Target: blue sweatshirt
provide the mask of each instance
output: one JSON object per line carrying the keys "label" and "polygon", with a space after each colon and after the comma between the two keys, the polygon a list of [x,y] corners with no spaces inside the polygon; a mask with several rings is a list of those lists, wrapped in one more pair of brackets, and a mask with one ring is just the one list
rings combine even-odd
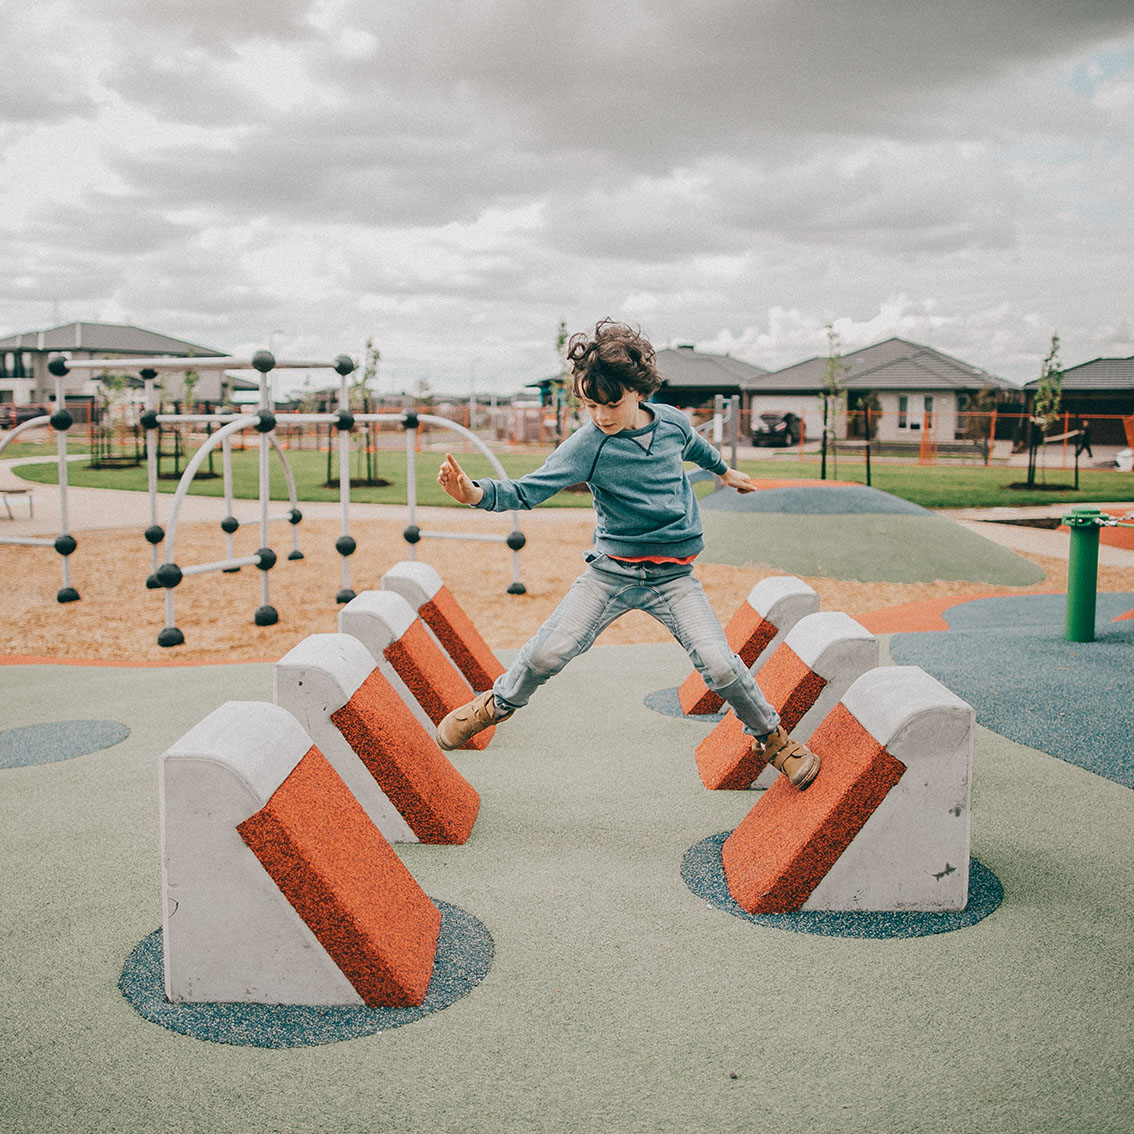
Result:
{"label": "blue sweatshirt", "polygon": [[728,468],[718,451],[693,430],[685,414],[665,404],[643,403],[654,419],[643,428],[607,435],[590,421],[562,443],[539,469],[517,480],[483,479],[475,482],[485,492],[477,507],[494,512],[532,508],[564,488],[584,481],[590,487],[598,520],[595,532],[595,550],[616,557],[666,556],[680,559],[698,554],[704,546],[697,500],[683,465],[686,460],[721,476]]}

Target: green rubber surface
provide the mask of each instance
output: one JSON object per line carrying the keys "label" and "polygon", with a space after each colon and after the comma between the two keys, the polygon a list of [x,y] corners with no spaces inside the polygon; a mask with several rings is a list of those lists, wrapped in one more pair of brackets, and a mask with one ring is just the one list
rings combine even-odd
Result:
{"label": "green rubber surface", "polygon": [[271,667],[263,665],[142,669],[53,666],[4,667],[0,729],[50,722],[62,703],[75,718],[121,720],[131,733],[114,747],[56,763],[0,771],[0,981],[5,1023],[0,1033],[0,1128],[7,1131],[396,1131],[400,1134],[579,1132],[915,1131],[920,1132],[1116,1131],[1128,1128],[1134,1055],[1131,950],[1134,869],[1124,833],[1134,828],[1134,791],[978,726],[975,751],[972,853],[1004,886],[1000,908],[960,931],[906,939],[853,939],[783,931],[730,916],[692,893],[680,874],[684,855],[697,842],[735,826],[755,802],[753,792],[706,792],[697,776],[693,750],[711,726],[659,714],[643,703],[651,691],[680,684],[690,667],[679,646],[603,646],[600,642],[499,729],[489,750],[453,754],[483,800],[476,827],[464,847],[401,845],[397,851],[429,896],[467,910],[491,935],[495,955],[485,980],[447,1008],[395,1029],[327,1045],[276,1050],[202,1042],[143,1019],[117,987],[126,959],[161,920],[156,762],[165,748],[226,699],[271,699]]}

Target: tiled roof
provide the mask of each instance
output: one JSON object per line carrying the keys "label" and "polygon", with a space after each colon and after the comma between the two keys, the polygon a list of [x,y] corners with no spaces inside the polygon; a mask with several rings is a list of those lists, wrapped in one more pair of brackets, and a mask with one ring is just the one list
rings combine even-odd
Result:
{"label": "tiled roof", "polygon": [[[1012,383],[933,349],[898,338],[892,338],[881,343],[845,354],[841,357],[847,371],[842,378],[844,388],[852,390],[972,390],[988,387],[1013,390],[1018,388]],[[745,389],[751,392],[774,391],[818,391],[823,387],[828,361],[826,357],[815,357],[745,383]]]}
{"label": "tiled roof", "polygon": [[92,351],[96,353],[106,352],[139,357],[194,355],[200,357],[226,357],[223,352],[129,325],[77,322],[39,331],[30,331],[0,339],[0,350]]}
{"label": "tiled roof", "polygon": [[[1126,358],[1100,358],[1063,370],[1062,387],[1066,390],[1111,390],[1130,391],[1134,390],[1134,357]],[[1033,389],[1038,385],[1039,379],[1026,383],[1025,389]]]}
{"label": "tiled roof", "polygon": [[728,356],[698,352],[690,347],[660,349],[656,354],[656,368],[666,384],[671,387],[711,387],[742,386],[769,373],[762,368]]}

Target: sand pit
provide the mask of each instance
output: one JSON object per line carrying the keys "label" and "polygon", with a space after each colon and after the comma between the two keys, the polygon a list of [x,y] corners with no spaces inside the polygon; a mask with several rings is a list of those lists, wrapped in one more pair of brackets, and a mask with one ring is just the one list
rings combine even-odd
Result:
{"label": "sand pit", "polygon": [[[256,628],[251,619],[261,599],[257,570],[187,577],[176,590],[176,622],[186,637],[185,645],[165,650],[155,643],[163,621],[163,592],[146,590],[144,581],[150,570],[150,550],[137,527],[79,532],[79,548],[72,557],[72,578],[82,601],[61,605],[54,600],[61,581],[57,555],[43,548],[0,548],[4,616],[0,632],[0,655],[75,659],[132,664],[275,660],[309,634],[336,631],[341,561],[333,546],[340,527],[333,519],[306,519],[300,528],[303,561],[286,562],[287,533],[272,531],[281,560],[271,573],[271,601],[280,614],[276,627]],[[427,539],[418,545],[418,558],[433,565],[493,649],[517,648],[538,628],[582,568],[581,553],[589,542],[594,517],[589,510],[538,510],[523,517],[527,544],[520,556],[527,595],[506,595],[511,578],[511,555],[502,545]],[[981,582],[865,583],[829,578],[805,578],[819,593],[822,607],[856,616],[894,605],[951,596],[1064,590],[1067,564],[1057,559],[1028,555],[1046,574],[1041,582],[1025,588],[997,588]],[[409,557],[402,535],[405,509],[376,509],[350,526],[359,548],[351,560],[352,587],[358,592],[378,586],[381,575],[394,563]],[[726,621],[760,578],[785,572],[771,566],[732,567],[703,562],[696,570],[718,615]],[[182,566],[224,558],[225,539],[215,524],[195,524],[178,531],[175,558]],[[668,633],[645,614],[632,614],[615,623],[600,639],[601,644],[634,644],[668,641]],[[479,533],[508,530],[499,519],[457,509],[428,509],[420,525]],[[1101,567],[1100,590],[1130,589],[1131,570]],[[249,554],[257,545],[257,530],[250,526],[237,532],[236,554]]]}

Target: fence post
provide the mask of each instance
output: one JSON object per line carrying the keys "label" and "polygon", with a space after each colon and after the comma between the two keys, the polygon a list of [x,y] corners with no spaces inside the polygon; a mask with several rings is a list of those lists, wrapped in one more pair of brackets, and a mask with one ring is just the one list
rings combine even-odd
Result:
{"label": "fence post", "polygon": [[865,465],[866,485],[871,487],[871,410],[869,404],[864,407],[865,429]]}

